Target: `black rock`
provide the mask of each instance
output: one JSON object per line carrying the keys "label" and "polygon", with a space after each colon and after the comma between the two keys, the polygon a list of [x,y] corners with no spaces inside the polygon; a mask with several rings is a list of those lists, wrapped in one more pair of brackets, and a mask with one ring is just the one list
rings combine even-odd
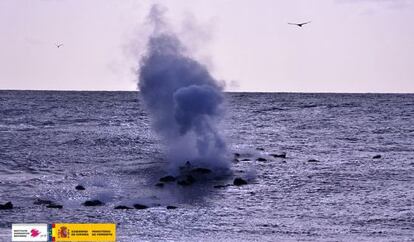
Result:
{"label": "black rock", "polygon": [[133,205],[135,209],[147,209],[148,207],[148,206],[141,204],[135,204]]}
{"label": "black rock", "polygon": [[176,184],[183,186],[188,186],[192,184],[186,180],[180,180],[176,182],[178,183]]}
{"label": "black rock", "polygon": [[127,206],[121,205],[114,207],[114,209],[132,209],[132,208]]}
{"label": "black rock", "polygon": [[158,183],[154,186],[161,187],[161,188],[164,187],[164,183]]}
{"label": "black rock", "polygon": [[85,187],[81,185],[78,185],[74,188],[77,190],[85,190]]}
{"label": "black rock", "polygon": [[163,177],[158,180],[161,182],[172,182],[176,181],[176,178],[172,176],[168,175],[168,176]]}
{"label": "black rock", "polygon": [[234,153],[234,157],[236,158],[240,157],[240,154],[238,153]]}
{"label": "black rock", "polygon": [[53,204],[53,202],[49,200],[38,199],[32,204],[39,205],[49,205]]}
{"label": "black rock", "polygon": [[85,206],[101,206],[105,204],[99,200],[89,200],[87,201],[86,201],[82,204]]}
{"label": "black rock", "polygon": [[204,174],[208,174],[212,172],[210,169],[206,168],[194,168],[196,169],[192,169],[191,172],[193,173]]}
{"label": "black rock", "polygon": [[255,150],[264,151],[264,148],[258,147],[259,148],[255,148],[257,149]]}
{"label": "black rock", "polygon": [[246,158],[244,159],[240,160],[242,161],[250,161],[250,159]]}
{"label": "black rock", "polygon": [[248,184],[247,181],[243,180],[245,179],[239,178],[235,178],[233,182],[233,185],[238,186],[244,185]]}
{"label": "black rock", "polygon": [[13,209],[13,204],[10,202],[8,202],[4,204],[0,204],[0,210],[6,210]]}
{"label": "black rock", "polygon": [[308,161],[308,162],[315,163],[320,162],[320,161],[315,159],[311,159],[309,160]]}
{"label": "black rock", "polygon": [[61,205],[52,203],[52,204],[47,205],[46,207],[49,208],[54,208],[61,209],[64,207]]}
{"label": "black rock", "polygon": [[375,155],[374,157],[373,155],[373,159],[379,159],[383,156],[379,155]]}
{"label": "black rock", "polygon": [[233,163],[238,163],[239,161],[239,159],[235,158],[233,159]]}
{"label": "black rock", "polygon": [[259,158],[256,159],[256,161],[268,161],[264,158],[259,157]]}
{"label": "black rock", "polygon": [[269,154],[275,158],[286,158],[286,153],[284,152],[280,154]]}
{"label": "black rock", "polygon": [[165,208],[170,209],[177,209],[177,207],[176,206],[172,206],[170,205]]}

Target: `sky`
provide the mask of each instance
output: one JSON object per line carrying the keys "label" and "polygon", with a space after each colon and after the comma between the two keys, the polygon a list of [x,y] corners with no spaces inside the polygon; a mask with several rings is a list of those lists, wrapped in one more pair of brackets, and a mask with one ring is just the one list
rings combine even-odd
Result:
{"label": "sky", "polygon": [[[215,78],[225,85],[225,91],[274,92],[297,92],[414,93],[414,1],[410,0],[215,0],[153,0],[0,0],[0,89],[49,90],[137,90],[137,70],[140,56],[145,52],[145,45],[149,32],[146,17],[152,4],[157,3],[166,7],[168,23],[186,45],[193,57],[207,66]],[[301,28],[287,23],[313,21]],[[64,44],[59,49],[55,46],[59,43]]]}

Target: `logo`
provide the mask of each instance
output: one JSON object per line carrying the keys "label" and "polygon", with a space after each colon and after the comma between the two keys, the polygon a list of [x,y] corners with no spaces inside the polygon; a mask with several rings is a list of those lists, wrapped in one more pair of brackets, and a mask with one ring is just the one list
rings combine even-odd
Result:
{"label": "logo", "polygon": [[16,242],[14,241],[25,242],[29,242],[33,241],[42,242],[47,242],[48,240],[49,234],[48,225],[46,224],[12,224],[12,237],[11,241]]}
{"label": "logo", "polygon": [[36,237],[40,235],[40,234],[39,230],[35,229],[32,229],[31,232],[31,237]]}
{"label": "logo", "polygon": [[58,231],[59,238],[69,238],[68,228],[64,226],[62,226]]}

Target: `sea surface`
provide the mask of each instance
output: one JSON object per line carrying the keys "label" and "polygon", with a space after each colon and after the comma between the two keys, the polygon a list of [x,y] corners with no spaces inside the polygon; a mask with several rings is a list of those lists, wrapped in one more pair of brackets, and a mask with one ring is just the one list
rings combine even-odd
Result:
{"label": "sea surface", "polygon": [[[233,174],[225,179],[196,183],[190,186],[167,185],[161,188],[155,186],[159,178],[167,174],[168,158],[164,156],[162,142],[151,130],[151,121],[144,108],[137,92],[67,92],[45,91],[0,91],[0,204],[10,201],[16,206],[11,210],[0,210],[0,241],[11,241],[11,223],[103,222],[117,223],[117,241],[364,241],[414,241],[414,94],[311,94],[289,93],[226,93],[226,113],[220,125],[221,132],[228,142],[229,153],[240,153],[239,162],[229,158]],[[37,199],[46,199],[62,205],[64,209],[54,209],[34,204]],[[248,180],[248,185],[217,188],[213,186],[231,184],[235,176]],[[132,206],[135,202],[147,205],[148,209],[114,210],[117,205]],[[86,207],[81,204],[89,199],[98,199],[104,202],[104,206]],[[276,158],[270,155],[286,152],[286,158]],[[80,192],[74,188],[80,184],[87,189]],[[178,209],[165,209],[169,205],[175,205]],[[255,161],[262,157],[266,161]]]}

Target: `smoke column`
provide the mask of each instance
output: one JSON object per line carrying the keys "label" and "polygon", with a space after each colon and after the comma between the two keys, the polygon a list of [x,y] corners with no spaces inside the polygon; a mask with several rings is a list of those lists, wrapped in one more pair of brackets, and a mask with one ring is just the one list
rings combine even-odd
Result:
{"label": "smoke column", "polygon": [[170,31],[164,20],[164,11],[159,5],[154,5],[151,9],[148,17],[153,29],[148,41],[146,53],[141,59],[139,73],[139,87],[141,96],[152,119],[154,131],[164,140],[167,150],[167,158],[170,163],[173,172],[177,172],[179,166],[184,165],[186,161],[190,161],[192,165],[206,167],[216,170],[228,168],[229,165],[226,158],[226,145],[217,128],[218,123],[223,113],[223,96],[222,89],[215,79],[211,76],[206,67],[190,57],[186,52],[186,48],[176,35]]}

